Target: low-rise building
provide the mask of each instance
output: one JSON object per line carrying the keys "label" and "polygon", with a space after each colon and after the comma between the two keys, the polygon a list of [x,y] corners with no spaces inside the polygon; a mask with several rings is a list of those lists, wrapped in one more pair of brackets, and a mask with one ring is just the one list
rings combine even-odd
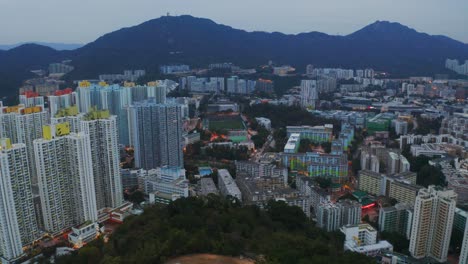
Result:
{"label": "low-rise building", "polygon": [[308,139],[312,141],[313,142],[319,142],[317,143],[326,142],[331,142],[331,141],[333,137],[333,125],[331,124],[326,124],[322,126],[288,126],[286,127],[287,131],[287,136],[289,137],[294,134],[300,134],[300,138],[303,139]]}
{"label": "low-rise building", "polygon": [[204,196],[211,194],[219,195],[219,192],[212,178],[208,177],[205,177],[200,179],[200,194]]}
{"label": "low-rise building", "polygon": [[128,190],[136,188],[138,188],[139,184],[138,183],[138,179],[139,171],[137,170],[125,169],[121,169],[120,172],[121,173],[122,187],[124,190]]}
{"label": "low-rise building", "polygon": [[297,170],[306,173],[311,177],[326,177],[337,183],[342,183],[348,180],[348,164],[347,155],[343,154],[337,155],[311,152],[305,153],[288,153],[284,152],[280,154],[283,166],[287,167],[292,170]]}
{"label": "low-rise building", "polygon": [[288,140],[284,148],[284,152],[286,153],[290,153],[292,154],[297,153],[298,149],[299,149],[301,137],[299,133],[293,133],[288,139]]}
{"label": "low-rise building", "polygon": [[273,164],[267,160],[264,161],[260,160],[259,162],[245,161],[235,161],[236,167],[236,172],[244,172],[255,177],[278,177],[282,178],[285,183],[287,182],[288,173],[287,168],[277,166]]}
{"label": "low-rise building", "polygon": [[468,202],[468,159],[466,159],[461,162],[455,162],[456,169],[447,161],[443,161],[439,163],[442,173],[443,173],[448,184],[448,187],[452,189],[458,194],[457,201],[459,203],[463,203]]}
{"label": "low-rise building", "polygon": [[[185,175],[185,170],[178,167],[173,167],[166,166],[155,169],[147,170],[139,170],[139,180],[142,184],[141,188],[146,193],[150,195],[150,202],[159,201],[159,200],[164,201],[163,203],[174,200],[173,198],[185,197],[189,197],[189,190],[188,185],[189,183]],[[162,199],[155,199],[159,197]]]}
{"label": "low-rise building", "polygon": [[299,206],[307,216],[310,216],[310,208],[309,197],[290,187],[284,182],[282,177],[260,177],[241,172],[237,172],[236,181],[242,193],[243,200],[245,204],[253,204],[262,208],[271,200],[281,200],[292,206]]}
{"label": "low-rise building", "polygon": [[68,234],[68,239],[70,243],[75,247],[73,248],[80,248],[87,243],[93,240],[98,236],[99,230],[99,226],[97,222],[94,222],[88,221],[77,227],[72,227],[72,232]]}
{"label": "low-rise building", "polygon": [[228,170],[224,169],[220,169],[222,170],[218,170],[218,185],[221,195],[226,196],[231,196],[236,198],[242,201],[242,194],[239,188],[234,180]]}
{"label": "low-rise building", "polygon": [[446,155],[447,153],[443,147],[443,144],[429,143],[423,143],[425,144],[417,145],[411,145],[410,147],[410,151],[412,155],[412,156],[417,157],[422,155],[433,158],[438,157],[442,157]]}
{"label": "low-rise building", "polygon": [[384,240],[377,242],[377,231],[373,227],[368,224],[357,224],[355,225],[348,225],[344,226],[339,230],[345,235],[344,250],[347,251],[347,250],[370,256],[375,256],[385,250],[393,251],[393,245],[388,242]]}
{"label": "low-rise building", "polygon": [[268,130],[271,130],[271,120],[267,118],[262,117],[259,117],[255,118],[258,124]]}
{"label": "low-rise building", "polygon": [[184,142],[184,146],[186,146],[190,144],[193,144],[200,141],[201,137],[200,138],[200,133],[196,132],[195,133],[191,133],[183,135]]}

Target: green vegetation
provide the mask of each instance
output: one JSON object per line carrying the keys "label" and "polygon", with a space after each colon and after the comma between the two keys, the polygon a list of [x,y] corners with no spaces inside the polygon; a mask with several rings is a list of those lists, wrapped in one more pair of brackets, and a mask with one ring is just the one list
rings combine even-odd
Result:
{"label": "green vegetation", "polygon": [[272,80],[274,83],[274,88],[275,94],[279,97],[280,97],[285,94],[288,90],[296,86],[299,86],[303,77],[299,75],[294,75],[296,76],[274,76],[273,75]]}
{"label": "green vegetation", "polygon": [[417,171],[417,184],[421,185],[425,187],[429,186],[430,185],[447,186],[447,185],[444,174],[442,172],[439,167],[431,166],[433,165],[423,165],[419,171]]}
{"label": "green vegetation", "polygon": [[434,120],[422,118],[421,116],[418,116],[416,120],[417,122],[417,127],[415,130],[415,134],[420,134],[424,135],[429,134],[438,134],[441,127],[442,118],[432,119]]}
{"label": "green vegetation", "polygon": [[402,150],[402,155],[406,157],[410,164],[410,170],[417,173],[417,184],[421,185],[425,187],[432,185],[446,186],[447,185],[445,177],[440,168],[435,166],[429,165],[429,160],[432,159],[426,156],[422,155],[415,157],[412,156],[409,150],[409,146]]}
{"label": "green vegetation", "polygon": [[239,119],[240,120],[235,120],[232,119],[228,120],[224,120],[216,121],[210,120],[209,123],[209,129],[212,130],[231,130],[244,129],[244,125],[242,121]]}
{"label": "green vegetation", "polygon": [[257,135],[252,136],[251,139],[254,143],[256,148],[260,148],[264,145],[267,140],[267,136],[268,137],[270,133],[267,129],[260,125],[259,126],[258,122],[254,119],[250,121],[250,128],[257,131]]}
{"label": "green vegetation", "polygon": [[330,178],[320,177],[313,177],[313,180],[318,184],[320,188],[325,189],[331,187],[332,183],[332,182]]}
{"label": "green vegetation", "polygon": [[[286,126],[291,126],[306,125],[313,126],[327,124],[333,124],[333,132],[335,135],[341,130],[341,123],[338,121],[329,119],[325,119],[314,115],[299,107],[291,106],[278,106],[266,104],[258,104],[246,108],[245,113],[248,116],[252,118],[262,116],[270,119],[272,123],[272,127],[275,129],[273,136],[276,144],[274,149],[271,151],[282,152],[287,141]],[[324,146],[325,150],[327,151],[328,147]]]}
{"label": "green vegetation", "polygon": [[357,154],[356,156],[359,147],[361,146],[364,139],[367,135],[367,132],[364,132],[360,129],[356,129],[355,132],[353,141],[352,141],[350,146],[348,148],[348,160],[355,161],[353,160],[357,158]]}
{"label": "green vegetation", "polygon": [[223,160],[221,159],[232,160],[246,160],[249,158],[250,152],[245,146],[234,147],[219,145],[214,145],[211,147],[207,147],[205,150],[206,156],[211,157],[217,160]]}
{"label": "green vegetation", "polygon": [[459,254],[461,250],[462,245],[464,236],[464,233],[454,228],[453,227],[450,241],[450,245],[449,247],[451,252],[457,254]]}
{"label": "green vegetation", "polygon": [[394,251],[405,254],[409,254],[409,245],[410,241],[404,235],[397,232],[385,232],[385,231],[380,234],[380,239],[389,241],[394,247]]}
{"label": "green vegetation", "polygon": [[328,124],[333,124],[333,133],[336,135],[341,129],[341,124],[338,120],[326,119],[321,117],[315,116],[307,111],[299,107],[293,106],[284,106],[280,105],[278,106],[267,104],[259,104],[248,107],[246,107],[245,112],[249,117],[257,117],[261,116],[271,119],[272,127],[277,129],[287,127],[285,126],[290,126],[307,125],[312,126]]}
{"label": "green vegetation", "polygon": [[241,207],[239,201],[234,199],[222,199],[214,195],[203,198],[182,198],[164,207],[148,207],[142,215],[129,217],[115,232],[108,243],[103,243],[99,240],[89,244],[74,254],[57,258],[57,263],[163,263],[169,259],[178,256],[195,253],[209,253],[235,256],[248,254],[257,258],[259,263],[283,264],[338,263],[342,264],[353,263],[368,264],[376,262],[372,259],[356,253],[343,252],[343,235],[336,232],[328,233],[316,227],[304,214],[300,208],[289,206],[283,202],[270,202],[263,211],[255,206],[247,206]]}
{"label": "green vegetation", "polygon": [[139,204],[145,201],[145,196],[143,192],[139,190],[135,190],[129,195],[128,200],[136,204]]}
{"label": "green vegetation", "polygon": [[286,128],[279,128],[281,129],[276,129],[273,134],[273,138],[275,142],[275,147],[273,150],[273,151],[278,152],[282,152],[287,142],[287,133]]}

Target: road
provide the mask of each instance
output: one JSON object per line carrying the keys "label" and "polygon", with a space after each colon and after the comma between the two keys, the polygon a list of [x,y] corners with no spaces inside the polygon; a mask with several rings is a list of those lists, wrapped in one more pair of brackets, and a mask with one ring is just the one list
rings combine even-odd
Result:
{"label": "road", "polygon": [[253,156],[251,157],[251,161],[257,161],[262,157],[263,153],[268,146],[270,145],[273,140],[273,136],[274,130],[272,129],[269,136],[268,136],[266,141],[260,149],[257,149],[257,150]]}

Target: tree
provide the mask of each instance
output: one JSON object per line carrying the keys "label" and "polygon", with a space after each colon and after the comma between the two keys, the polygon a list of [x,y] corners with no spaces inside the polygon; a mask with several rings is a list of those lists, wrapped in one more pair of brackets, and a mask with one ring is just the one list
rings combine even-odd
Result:
{"label": "tree", "polygon": [[432,185],[446,186],[447,185],[444,174],[442,172],[439,167],[437,167],[430,165],[426,164],[421,167],[417,173],[417,184],[421,185],[425,187]]}
{"label": "tree", "polygon": [[324,150],[325,153],[330,153],[331,151],[331,142],[322,142],[320,145]]}
{"label": "tree", "polygon": [[93,246],[88,246],[90,247],[85,247],[81,250],[78,253],[78,257],[85,261],[85,263],[98,263],[102,256],[102,255],[99,249]]}
{"label": "tree", "polygon": [[352,160],[352,170],[355,175],[361,170],[360,158],[356,158]]}
{"label": "tree", "polygon": [[139,204],[145,201],[145,196],[143,192],[139,190],[136,190],[130,194],[128,200],[136,204]]}
{"label": "tree", "polygon": [[330,178],[320,177],[313,177],[314,181],[318,183],[320,187],[321,188],[325,189],[329,188],[332,184],[332,182]]}
{"label": "tree", "polygon": [[311,151],[311,147],[312,143],[310,139],[304,138],[305,139],[300,139],[300,141],[298,151],[300,153],[304,153],[309,152]]}
{"label": "tree", "polygon": [[453,227],[451,236],[450,245],[451,251],[457,254],[459,254],[461,250],[462,245],[464,236],[463,232],[460,231],[454,228]]}
{"label": "tree", "polygon": [[303,264],[314,263],[374,263],[372,259],[362,255],[342,252],[343,235],[334,233],[328,233],[316,227],[312,221],[305,215],[299,207],[291,206],[282,201],[269,201],[264,211],[256,206],[242,206],[237,199],[226,199],[212,194],[207,197],[197,198],[193,197],[177,199],[166,206],[155,206],[146,208],[143,214],[126,218],[123,224],[118,227],[110,238],[109,243],[90,243],[81,249],[75,254],[56,258],[56,263],[165,263],[173,257],[187,254],[208,253],[237,256],[248,253],[253,256],[258,256],[259,263]]}
{"label": "tree", "polygon": [[404,235],[397,232],[387,232],[385,231],[380,234],[382,240],[386,240],[390,242],[394,247],[394,251],[396,251],[404,254],[408,254],[409,245],[409,241]]}
{"label": "tree", "polygon": [[428,119],[422,118],[420,115],[416,117],[417,127],[415,130],[415,134],[424,134],[422,135],[429,134],[438,134],[441,126],[442,118],[432,119]]}

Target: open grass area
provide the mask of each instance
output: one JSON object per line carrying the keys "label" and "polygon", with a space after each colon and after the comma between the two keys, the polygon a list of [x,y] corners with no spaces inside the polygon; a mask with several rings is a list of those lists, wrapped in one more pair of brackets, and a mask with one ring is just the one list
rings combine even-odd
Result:
{"label": "open grass area", "polygon": [[215,120],[217,121],[211,120],[209,122],[209,129],[214,130],[219,130],[224,129],[228,130],[233,129],[244,129],[244,126],[242,121],[240,120],[231,119],[229,120]]}

